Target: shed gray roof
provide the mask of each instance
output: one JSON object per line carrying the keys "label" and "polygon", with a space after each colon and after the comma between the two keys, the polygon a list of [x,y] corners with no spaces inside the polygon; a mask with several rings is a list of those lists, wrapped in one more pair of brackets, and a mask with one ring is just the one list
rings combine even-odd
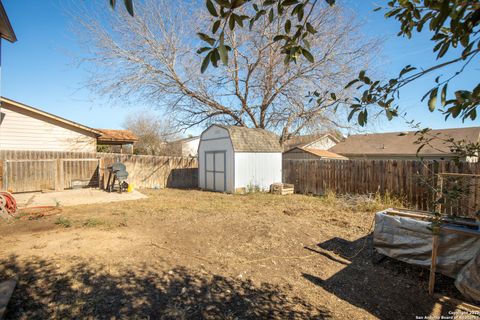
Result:
{"label": "shed gray roof", "polygon": [[280,145],[279,138],[273,133],[263,129],[255,128],[251,128],[236,126],[230,126],[216,125],[227,130],[229,133],[233,146],[234,151],[239,152],[282,152],[283,150],[282,146]]}

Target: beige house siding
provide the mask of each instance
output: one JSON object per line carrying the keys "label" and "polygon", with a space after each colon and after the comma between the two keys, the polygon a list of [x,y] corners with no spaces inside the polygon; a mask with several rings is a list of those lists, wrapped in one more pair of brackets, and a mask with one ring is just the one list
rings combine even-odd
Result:
{"label": "beige house siding", "polygon": [[64,123],[50,119],[41,115],[25,110],[16,109],[13,107],[5,107],[6,104],[2,104],[0,111],[0,149],[5,150],[71,151],[84,152],[96,152],[96,136],[92,133],[83,131],[79,129]]}
{"label": "beige house siding", "polygon": [[327,150],[331,148],[337,144],[333,139],[328,136],[326,136],[322,138],[309,144],[305,145],[305,147],[316,149],[325,150]]}

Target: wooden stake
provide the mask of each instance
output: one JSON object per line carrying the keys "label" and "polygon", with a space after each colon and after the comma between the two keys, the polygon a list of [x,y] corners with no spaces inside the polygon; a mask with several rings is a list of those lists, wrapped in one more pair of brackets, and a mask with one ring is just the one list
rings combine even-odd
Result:
{"label": "wooden stake", "polygon": [[435,281],[436,261],[438,248],[439,244],[439,236],[434,229],[434,233],[432,241],[432,248],[431,263],[429,281],[429,295],[433,295],[434,291]]}

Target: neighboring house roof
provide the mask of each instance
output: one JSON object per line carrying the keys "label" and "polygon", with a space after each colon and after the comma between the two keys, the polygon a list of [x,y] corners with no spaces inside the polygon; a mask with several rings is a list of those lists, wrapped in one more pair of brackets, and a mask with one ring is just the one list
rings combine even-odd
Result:
{"label": "neighboring house roof", "polygon": [[97,129],[101,134],[101,136],[97,138],[98,143],[102,144],[103,143],[109,144],[114,143],[118,143],[122,144],[133,143],[138,141],[138,137],[132,132],[128,130],[101,129]]}
{"label": "neighboring house roof", "polygon": [[173,144],[178,143],[184,143],[192,141],[199,139],[200,139],[200,136],[196,136],[192,137],[189,137],[176,140],[168,142]]}
{"label": "neighboring house roof", "polygon": [[345,160],[349,159],[341,155],[331,152],[332,151],[318,149],[312,148],[304,148],[296,147],[292,149],[288,151],[290,151],[294,149],[299,149],[319,157],[321,158],[330,159],[341,159]]}
{"label": "neighboring house roof", "polygon": [[[347,156],[369,156],[378,155],[387,156],[391,155],[402,156],[402,155],[415,156],[418,150],[419,144],[415,144],[419,136],[413,131],[409,132],[398,132],[370,134],[353,135],[329,149],[332,152]],[[429,136],[436,136],[443,139],[453,138],[456,141],[478,142],[480,139],[480,127],[472,127],[468,128],[461,128],[434,130],[429,131]],[[450,149],[448,144],[438,139],[434,139],[431,143],[432,147],[427,145],[418,153],[423,156],[427,155],[434,156],[444,156],[451,153]]]}
{"label": "neighboring house roof", "polygon": [[5,39],[13,43],[17,41],[17,39],[8,17],[5,10],[2,2],[0,0],[0,34],[1,38]]}
{"label": "neighboring house roof", "polygon": [[234,151],[239,152],[282,152],[283,148],[280,144],[278,136],[273,133],[263,129],[257,128],[251,128],[236,126],[231,126],[215,125],[217,126],[226,129],[229,133],[233,146]]}
{"label": "neighboring house roof", "polygon": [[0,97],[1,105],[0,107],[3,108],[10,109],[14,111],[16,110],[31,115],[37,115],[44,118],[72,127],[78,130],[99,136],[102,134],[99,131],[72,121],[63,118],[49,113],[41,110],[13,100],[4,97]]}
{"label": "neighboring house roof", "polygon": [[283,146],[285,151],[292,149],[296,147],[307,147],[307,146],[324,138],[327,137],[331,138],[336,143],[340,142],[340,140],[333,135],[328,133],[323,133],[319,134],[316,134],[299,136],[295,136],[291,138],[284,142]]}

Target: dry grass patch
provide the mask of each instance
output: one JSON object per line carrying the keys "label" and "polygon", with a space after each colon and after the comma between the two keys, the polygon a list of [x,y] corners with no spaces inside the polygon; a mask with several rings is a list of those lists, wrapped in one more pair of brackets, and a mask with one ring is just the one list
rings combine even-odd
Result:
{"label": "dry grass patch", "polygon": [[[73,222],[68,229],[54,216],[35,221],[17,221],[12,225],[0,224],[0,231],[4,244],[0,249],[0,255],[5,258],[0,265],[0,275],[22,274],[22,279],[14,294],[14,303],[9,318],[21,318],[22,310],[29,310],[31,316],[37,311],[43,318],[74,317],[100,318],[104,317],[199,318],[282,318],[403,318],[431,314],[434,304],[426,293],[428,274],[391,260],[377,266],[371,263],[371,238],[369,234],[375,211],[397,205],[397,201],[387,197],[372,196],[367,198],[339,197],[329,194],[324,197],[297,195],[282,196],[262,193],[232,195],[194,190],[146,190],[149,199],[63,208],[62,216]],[[437,289],[442,290],[441,278]],[[445,287],[452,286],[447,280]]]}

